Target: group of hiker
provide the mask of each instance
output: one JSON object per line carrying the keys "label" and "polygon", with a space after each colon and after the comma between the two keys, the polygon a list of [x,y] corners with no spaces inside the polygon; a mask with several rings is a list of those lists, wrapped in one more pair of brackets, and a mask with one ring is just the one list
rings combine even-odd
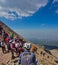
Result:
{"label": "group of hiker", "polygon": [[[27,42],[19,37],[20,36],[15,36],[13,32],[10,36],[8,33],[5,32],[5,31],[1,25],[0,26],[0,46],[2,50],[2,54],[3,52],[4,54],[8,52],[11,52],[11,58],[14,59],[15,57],[15,52],[18,58],[18,64],[25,65],[37,65],[37,62],[35,52],[31,51],[30,50],[32,46],[32,44],[28,42]],[[35,50],[35,49],[34,48],[34,50]]]}

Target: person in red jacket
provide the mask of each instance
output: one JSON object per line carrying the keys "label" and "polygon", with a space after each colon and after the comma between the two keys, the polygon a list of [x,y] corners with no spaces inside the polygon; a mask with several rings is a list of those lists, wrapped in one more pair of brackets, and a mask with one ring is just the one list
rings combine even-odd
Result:
{"label": "person in red jacket", "polygon": [[7,44],[7,50],[9,53],[9,44],[8,46],[9,38],[7,36],[5,39],[6,46]]}
{"label": "person in red jacket", "polygon": [[7,36],[5,39],[6,44],[8,44],[9,40],[9,38]]}

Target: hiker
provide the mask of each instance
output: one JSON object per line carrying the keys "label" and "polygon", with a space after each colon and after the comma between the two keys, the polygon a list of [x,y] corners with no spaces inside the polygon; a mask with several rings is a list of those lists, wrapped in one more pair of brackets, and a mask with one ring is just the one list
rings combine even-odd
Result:
{"label": "hiker", "polygon": [[21,44],[21,46],[23,46],[25,42],[25,40],[21,39],[19,39],[19,41]]}
{"label": "hiker", "polygon": [[37,65],[35,54],[32,52],[30,52],[31,44],[29,43],[25,43],[24,46],[26,50],[22,53],[20,55],[18,60],[18,64],[25,65]]}
{"label": "hiker", "polygon": [[8,35],[5,39],[6,44],[8,44],[9,40],[9,39]]}
{"label": "hiker", "polygon": [[11,36],[13,40],[14,37],[14,33],[13,32]]}
{"label": "hiker", "polygon": [[33,44],[30,50],[32,52],[37,52],[37,47],[34,45]]}
{"label": "hiker", "polygon": [[15,58],[14,54],[15,48],[15,41],[13,41],[11,45],[10,43],[11,51],[11,59],[14,59]]}
{"label": "hiker", "polygon": [[17,57],[19,54],[19,48],[20,44],[19,46],[19,41],[16,41],[15,46],[15,50]]}
{"label": "hiker", "polygon": [[8,35],[5,39],[5,41],[7,48],[8,53],[9,51],[9,43],[8,45],[9,41]]}
{"label": "hiker", "polygon": [[3,54],[4,53],[6,52],[5,43],[4,41],[1,41],[1,46]]}
{"label": "hiker", "polygon": [[10,46],[12,43],[12,39],[10,39],[7,45],[8,53],[11,49],[11,46]]}
{"label": "hiker", "polygon": [[15,46],[17,57],[21,54],[20,53],[24,51],[25,50],[21,47],[23,47],[21,42],[19,40],[17,41],[16,42]]}
{"label": "hiker", "polygon": [[4,34],[3,38],[4,36],[4,42],[5,40],[8,36],[8,32],[7,34],[4,30]]}

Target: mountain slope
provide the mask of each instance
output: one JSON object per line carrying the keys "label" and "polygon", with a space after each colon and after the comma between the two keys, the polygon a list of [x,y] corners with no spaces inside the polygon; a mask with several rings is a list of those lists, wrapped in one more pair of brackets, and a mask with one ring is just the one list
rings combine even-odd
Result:
{"label": "mountain slope", "polygon": [[[56,59],[58,61],[58,59],[54,56],[52,55],[50,51],[45,49],[43,46],[39,46],[35,45],[37,48],[37,52],[35,52],[36,54],[36,56],[38,60],[38,65],[58,65],[58,63],[57,64]],[[17,63],[18,58],[16,58],[12,60],[11,59],[11,53],[3,54],[1,51],[1,47],[0,50],[0,65],[18,65],[18,61]],[[22,37],[12,30],[6,25],[0,21],[0,25],[2,25],[4,30],[8,33],[11,34],[13,33],[18,36],[22,39],[26,41],[26,42],[30,42],[26,40]],[[33,43],[33,45],[34,45],[34,44]]]}

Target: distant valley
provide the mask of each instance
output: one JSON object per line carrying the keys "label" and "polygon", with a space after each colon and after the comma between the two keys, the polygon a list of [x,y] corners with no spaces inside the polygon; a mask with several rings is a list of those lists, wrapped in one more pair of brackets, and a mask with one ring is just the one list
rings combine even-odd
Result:
{"label": "distant valley", "polygon": [[32,38],[28,38],[28,40],[38,45],[44,45],[46,47],[44,48],[51,49],[58,49],[58,40],[53,40],[41,39]]}

